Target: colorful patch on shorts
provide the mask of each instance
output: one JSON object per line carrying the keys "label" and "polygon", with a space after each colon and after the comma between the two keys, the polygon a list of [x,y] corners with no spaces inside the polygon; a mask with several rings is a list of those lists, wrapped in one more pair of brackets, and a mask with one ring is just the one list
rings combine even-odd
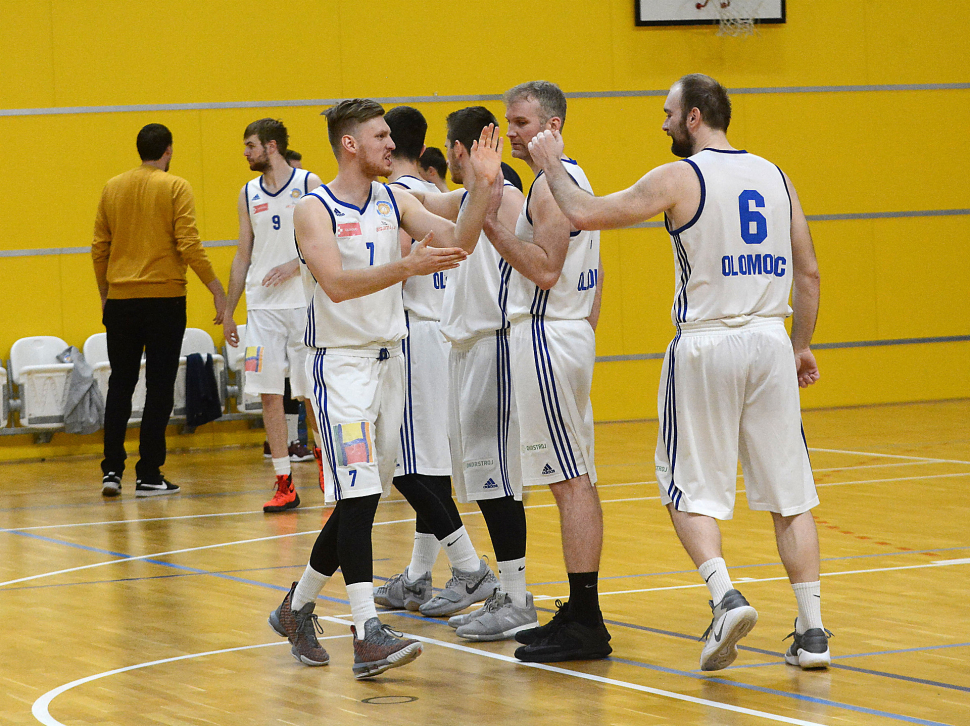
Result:
{"label": "colorful patch on shorts", "polygon": [[370,423],[364,421],[345,424],[337,424],[333,426],[333,437],[336,447],[340,466],[374,462],[373,448]]}
{"label": "colorful patch on shorts", "polygon": [[245,372],[253,372],[257,373],[261,372],[263,365],[263,352],[264,348],[261,346],[250,346],[246,348],[245,367]]}

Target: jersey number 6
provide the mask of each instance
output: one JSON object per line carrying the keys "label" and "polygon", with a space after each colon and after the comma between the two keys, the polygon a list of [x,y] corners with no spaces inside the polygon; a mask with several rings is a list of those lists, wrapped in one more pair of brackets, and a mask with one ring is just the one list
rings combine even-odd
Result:
{"label": "jersey number 6", "polygon": [[764,197],[758,192],[754,190],[745,190],[739,196],[740,229],[742,238],[747,245],[760,244],[767,238],[767,221],[764,215],[751,207],[764,209],[765,205]]}

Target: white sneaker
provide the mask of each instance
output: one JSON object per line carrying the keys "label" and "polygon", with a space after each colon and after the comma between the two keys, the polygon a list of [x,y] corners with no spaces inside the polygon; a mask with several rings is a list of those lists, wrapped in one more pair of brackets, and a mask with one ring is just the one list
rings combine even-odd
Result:
{"label": "white sneaker", "polygon": [[730,665],[737,657],[737,642],[751,631],[758,619],[757,611],[752,607],[739,591],[732,589],[725,594],[720,603],[716,606],[710,601],[713,614],[712,622],[702,637],[707,639],[700,658],[700,669],[706,671],[720,670]]}
{"label": "white sneaker", "polygon": [[526,605],[522,608],[516,607],[508,594],[497,589],[485,603],[482,614],[470,622],[458,628],[456,633],[459,637],[475,641],[495,641],[513,637],[519,631],[538,627],[538,620],[531,593],[526,593]]}
{"label": "white sneaker", "polygon": [[811,628],[800,634],[795,629],[788,637],[793,637],[793,643],[785,654],[786,664],[798,666],[803,670],[824,669],[830,665],[831,658],[827,640],[832,636],[831,632],[822,628]]}

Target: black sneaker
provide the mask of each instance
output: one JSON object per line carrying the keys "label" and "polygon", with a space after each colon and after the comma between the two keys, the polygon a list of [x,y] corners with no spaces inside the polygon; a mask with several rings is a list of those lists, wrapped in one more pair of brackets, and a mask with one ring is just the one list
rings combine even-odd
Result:
{"label": "black sneaker", "polygon": [[159,482],[146,482],[139,479],[136,482],[135,493],[136,497],[146,497],[163,495],[176,493],[180,491],[180,487],[166,480],[162,477]]}
{"label": "black sneaker", "polygon": [[120,495],[121,491],[121,476],[113,472],[109,472],[103,476],[102,485],[102,495],[106,497],[115,497]]}
{"label": "black sneaker", "polygon": [[787,664],[798,666],[805,670],[824,669],[830,665],[831,658],[827,640],[832,636],[831,632],[823,628],[811,628],[800,634],[796,630],[785,637],[793,637],[793,642],[784,656]]}
{"label": "black sneaker", "polygon": [[515,634],[515,640],[520,643],[528,645],[547,636],[557,625],[568,616],[568,601],[564,603],[560,600],[556,600],[555,603],[558,609],[556,613],[548,623],[537,627],[521,631]]}
{"label": "black sneaker", "polygon": [[593,627],[588,626],[564,616],[556,625],[549,630],[546,636],[517,649],[514,654],[517,659],[526,662],[556,662],[578,660],[589,660],[606,658],[613,651],[609,643],[610,635],[602,621]]}

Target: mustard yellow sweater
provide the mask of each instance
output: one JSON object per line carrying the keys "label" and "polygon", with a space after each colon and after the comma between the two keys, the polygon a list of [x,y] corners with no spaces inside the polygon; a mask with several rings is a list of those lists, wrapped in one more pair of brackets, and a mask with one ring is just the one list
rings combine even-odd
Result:
{"label": "mustard yellow sweater", "polygon": [[115,299],[158,297],[178,297],[186,295],[186,267],[190,266],[204,284],[210,283],[216,276],[200,240],[196,226],[194,200],[191,188],[187,181],[148,164],[144,164],[107,181],[97,210],[92,251],[95,273],[100,287],[107,284],[108,298]]}

